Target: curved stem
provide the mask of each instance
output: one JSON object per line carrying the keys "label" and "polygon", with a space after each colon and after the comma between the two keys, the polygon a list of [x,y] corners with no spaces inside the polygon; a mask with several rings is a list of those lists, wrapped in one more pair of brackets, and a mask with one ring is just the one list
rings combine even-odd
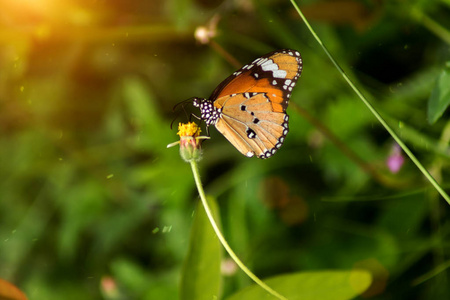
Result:
{"label": "curved stem", "polygon": [[410,150],[403,142],[398,136],[395,132],[386,122],[377,111],[354,84],[344,71],[332,56],[321,40],[317,35],[297,5],[294,0],[290,0],[292,4],[298,13],[313,36],[322,48],[323,50],[345,80],[357,95],[394,139],[398,144],[414,163],[428,180],[447,202],[450,205],[450,197],[433,177],[420,162]]}
{"label": "curved stem", "polygon": [[197,161],[191,159],[190,163],[191,167],[194,177],[197,188],[203,205],[210,222],[215,232],[221,243],[230,256],[243,271],[257,284],[269,293],[275,297],[282,300],[288,300],[267,285],[248,269],[244,264],[237,256],[231,248],[222,234],[217,224],[214,219],[210,208],[207,202],[205,192],[204,192],[199,173]]}
{"label": "curved stem", "polygon": [[426,14],[416,7],[413,7],[411,12],[411,16],[419,23],[429,30],[448,44],[450,44],[450,32],[444,27],[426,15]]}

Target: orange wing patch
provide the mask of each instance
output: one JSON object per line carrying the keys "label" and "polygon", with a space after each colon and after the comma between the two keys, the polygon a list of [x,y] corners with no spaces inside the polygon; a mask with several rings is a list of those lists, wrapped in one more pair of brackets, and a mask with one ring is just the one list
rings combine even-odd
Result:
{"label": "orange wing patch", "polygon": [[228,96],[233,94],[237,94],[246,92],[251,88],[257,84],[257,80],[253,77],[251,76],[251,72],[249,71],[244,71],[246,72],[242,72],[239,76],[233,78],[220,92],[215,99],[216,99],[220,98],[224,96]]}
{"label": "orange wing patch", "polygon": [[286,78],[291,80],[295,78],[301,70],[301,67],[299,71],[299,65],[296,57],[293,56],[280,53],[276,53],[278,54],[274,54],[271,58],[274,62],[276,64],[280,67],[278,68],[284,70],[287,72]]}

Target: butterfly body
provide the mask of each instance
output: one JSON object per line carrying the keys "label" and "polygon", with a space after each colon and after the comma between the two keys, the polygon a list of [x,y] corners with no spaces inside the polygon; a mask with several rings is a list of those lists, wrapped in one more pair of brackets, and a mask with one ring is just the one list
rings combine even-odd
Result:
{"label": "butterfly body", "polygon": [[256,156],[260,158],[267,158],[272,156],[282,145],[289,130],[288,124],[289,118],[286,111],[291,93],[302,71],[302,60],[299,51],[285,49],[272,52],[263,56],[244,66],[226,79],[215,89],[209,99],[193,98],[193,105],[200,108],[200,118],[205,122],[207,126],[214,125],[240,152],[248,157]]}

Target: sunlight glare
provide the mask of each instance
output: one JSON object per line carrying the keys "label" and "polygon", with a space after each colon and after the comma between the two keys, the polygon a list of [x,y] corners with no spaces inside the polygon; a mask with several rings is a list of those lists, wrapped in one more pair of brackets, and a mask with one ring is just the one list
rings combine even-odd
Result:
{"label": "sunlight glare", "polygon": [[85,25],[91,21],[91,13],[74,0],[67,0],[63,1],[53,0],[19,0],[11,1],[0,0],[2,8],[2,12],[0,12],[0,21],[5,20],[11,25],[27,25],[44,23],[57,24],[64,24]]}

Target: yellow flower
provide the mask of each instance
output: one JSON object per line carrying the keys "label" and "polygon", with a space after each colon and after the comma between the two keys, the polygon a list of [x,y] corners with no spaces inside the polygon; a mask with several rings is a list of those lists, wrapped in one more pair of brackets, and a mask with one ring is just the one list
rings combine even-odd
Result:
{"label": "yellow flower", "polygon": [[186,136],[197,137],[201,132],[201,130],[196,123],[192,122],[190,122],[186,124],[179,123],[178,132],[177,134],[182,138],[183,136],[186,137]]}
{"label": "yellow flower", "polygon": [[201,130],[195,122],[190,122],[186,124],[179,123],[178,132],[177,134],[180,136],[180,141],[175,142],[168,145],[167,147],[171,147],[177,144],[180,144],[180,154],[183,159],[187,162],[194,160],[198,161],[202,159],[201,140],[210,138],[206,136],[199,136]]}

